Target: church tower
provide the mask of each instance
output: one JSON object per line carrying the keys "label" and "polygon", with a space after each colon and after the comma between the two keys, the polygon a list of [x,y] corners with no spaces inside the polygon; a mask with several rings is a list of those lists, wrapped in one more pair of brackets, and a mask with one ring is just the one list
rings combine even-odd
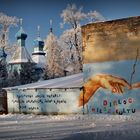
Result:
{"label": "church tower", "polygon": [[37,38],[34,40],[33,45],[34,46],[34,50],[32,54],[32,60],[36,63],[38,68],[44,69],[45,67],[45,61],[46,63],[45,59],[46,60],[45,54],[46,54],[43,49],[44,49],[44,41],[41,39],[40,34],[40,26],[38,26],[37,31]]}
{"label": "church tower", "polygon": [[12,57],[11,61],[9,61],[9,71],[13,72],[15,70],[19,73],[22,66],[23,65],[27,64],[28,63],[33,63],[33,62],[26,48],[26,43],[27,35],[24,31],[22,25],[22,19],[20,19],[20,28],[18,32],[17,32],[15,36],[17,40],[17,48],[13,56]]}
{"label": "church tower", "polygon": [[20,48],[21,47],[25,47],[25,43],[27,36],[27,35],[24,31],[22,25],[22,19],[20,19],[20,28],[18,32],[17,32],[15,36],[17,40],[17,42]]}

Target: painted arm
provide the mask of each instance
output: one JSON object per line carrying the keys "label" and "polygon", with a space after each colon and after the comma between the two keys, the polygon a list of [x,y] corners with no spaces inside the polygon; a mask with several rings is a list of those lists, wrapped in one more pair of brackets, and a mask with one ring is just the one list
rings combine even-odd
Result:
{"label": "painted arm", "polygon": [[136,88],[140,88],[140,82],[132,84],[132,89]]}
{"label": "painted arm", "polygon": [[93,76],[85,83],[83,87],[83,91],[80,93],[79,102],[79,106],[83,106],[82,105],[87,103],[92,96],[96,93],[97,89],[102,88],[110,90],[113,93],[120,94],[124,93],[124,87],[127,87],[129,90],[131,87],[128,82],[124,79],[120,77],[115,76],[107,74],[99,74],[94,76]]}

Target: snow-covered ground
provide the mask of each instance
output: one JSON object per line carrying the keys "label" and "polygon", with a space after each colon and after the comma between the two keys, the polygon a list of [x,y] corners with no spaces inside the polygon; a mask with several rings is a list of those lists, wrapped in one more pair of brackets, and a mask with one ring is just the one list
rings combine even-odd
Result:
{"label": "snow-covered ground", "polygon": [[120,115],[121,116],[113,115],[59,115],[53,116],[33,115],[13,114],[9,114],[7,115],[0,115],[0,140],[30,140],[28,139],[37,140],[139,140],[140,138],[140,114],[136,114],[132,116],[128,116]]}

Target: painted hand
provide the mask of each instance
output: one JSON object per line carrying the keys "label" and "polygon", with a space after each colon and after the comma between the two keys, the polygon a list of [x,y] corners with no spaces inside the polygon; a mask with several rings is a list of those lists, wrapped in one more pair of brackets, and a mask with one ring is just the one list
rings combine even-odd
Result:
{"label": "painted hand", "polygon": [[106,74],[100,74],[92,78],[97,78],[95,79],[99,81],[98,82],[99,86],[105,89],[109,89],[112,93],[120,94],[124,93],[124,88],[127,87],[129,89],[131,89],[131,87],[128,82],[124,79],[120,77]]}
{"label": "painted hand", "polygon": [[80,93],[79,104],[79,106],[81,106],[87,103],[89,100],[95,93],[98,88],[102,88],[110,90],[113,93],[120,94],[124,93],[124,88],[127,87],[129,89],[131,89],[131,87],[128,82],[124,79],[120,77],[115,76],[107,74],[99,74],[97,75],[96,75],[90,78],[84,85],[84,87],[83,92]]}

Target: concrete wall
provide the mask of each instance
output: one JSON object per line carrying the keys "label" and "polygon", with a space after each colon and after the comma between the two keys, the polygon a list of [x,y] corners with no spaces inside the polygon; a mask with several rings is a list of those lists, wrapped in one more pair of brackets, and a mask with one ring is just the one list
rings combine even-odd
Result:
{"label": "concrete wall", "polygon": [[[140,17],[133,17],[129,18],[121,19],[116,20],[98,23],[94,23],[86,25],[82,27],[83,45],[83,59],[84,63],[83,67],[84,73],[84,79],[85,83],[84,86],[85,88],[89,85],[94,88],[96,82],[92,83],[92,86],[90,79],[94,78],[100,75],[103,75],[101,79],[99,87],[96,91],[91,97],[87,104],[92,109],[92,113],[98,113],[123,114],[127,114],[134,113],[140,111],[140,101],[139,103],[140,97],[140,75],[139,77],[140,71]],[[131,90],[119,83],[119,80],[123,80],[130,84],[133,88]],[[113,92],[113,87],[115,91],[119,87],[114,87],[116,85],[123,89],[122,93]],[[116,76],[119,79],[118,81],[114,82],[113,77],[115,80]],[[90,89],[91,91],[95,89]]]}
{"label": "concrete wall", "polygon": [[81,91],[81,89],[79,88],[74,88],[72,89],[35,89],[17,90],[18,89],[12,90],[7,90],[8,106],[8,113],[26,113],[45,114],[63,114],[78,113],[82,113],[82,107],[78,108],[79,95]]}

